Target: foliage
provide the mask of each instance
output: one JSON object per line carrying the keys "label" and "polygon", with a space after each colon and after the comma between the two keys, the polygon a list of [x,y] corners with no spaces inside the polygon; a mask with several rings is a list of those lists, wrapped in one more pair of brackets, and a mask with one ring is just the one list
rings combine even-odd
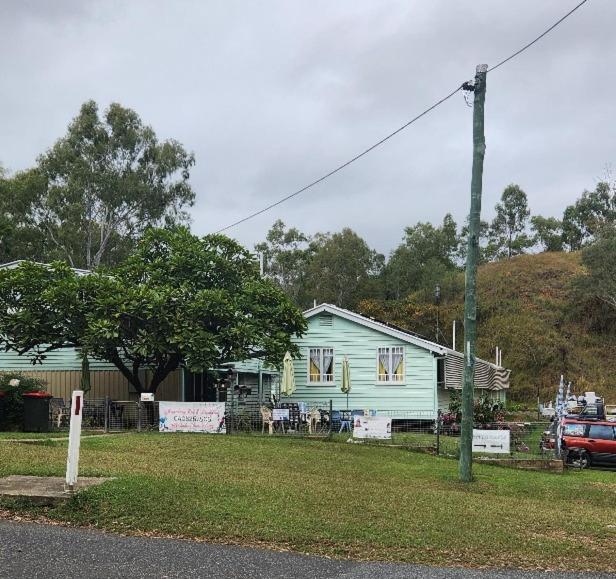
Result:
{"label": "foliage", "polygon": [[[500,402],[491,400],[486,397],[475,398],[473,409],[473,419],[475,424],[482,425],[488,425],[498,423],[504,421],[504,405]],[[450,401],[448,407],[448,411],[443,417],[443,424],[460,424],[462,416],[462,407],[461,392],[453,390],[450,394]]]}
{"label": "foliage", "polygon": [[[80,276],[64,264],[56,263],[50,267],[29,263],[12,270],[0,270],[0,321],[5,349],[30,355],[35,362],[43,359],[48,351],[67,346],[79,347],[82,354],[113,363],[139,392],[154,391],[167,375],[182,364],[194,371],[218,368],[223,364],[258,357],[274,365],[279,365],[286,351],[297,354],[297,347],[291,343],[291,334],[301,334],[305,327],[304,317],[272,282],[261,279],[254,257],[237,243],[222,235],[212,235],[201,238],[192,235],[184,228],[149,230],[123,265],[115,269]],[[142,383],[142,369],[152,368],[152,378],[148,384]]]}
{"label": "foliage", "polygon": [[579,199],[574,204],[567,207],[564,212],[562,224],[564,244],[572,251],[579,250],[585,245],[592,241],[603,226],[616,224],[616,192],[608,182],[599,182],[593,192],[585,191]]}
{"label": "foliage", "polygon": [[282,220],[277,220],[268,232],[265,241],[255,245],[255,250],[263,255],[264,265],[264,274],[273,281],[297,304],[304,307],[308,306],[310,302],[310,297],[307,293],[306,282],[308,265],[315,249],[310,245],[310,238],[295,228],[287,228]]}
{"label": "foliage", "polygon": [[182,222],[188,219],[182,208],[193,205],[194,194],[188,182],[190,169],[195,159],[175,140],[159,141],[151,127],[145,125],[135,111],[114,103],[100,117],[97,104],[92,100],[82,105],[79,115],[72,121],[65,136],[58,140],[51,149],[39,157],[37,166],[27,174],[30,194],[36,195],[29,217],[35,221],[40,234],[44,234],[47,259],[65,259],[74,267],[89,268],[104,264],[118,263],[128,252],[133,243],[149,226]]}
{"label": "foliage", "polygon": [[[616,315],[598,300],[581,299],[575,280],[585,273],[579,253],[556,252],[517,256],[509,260],[481,265],[478,271],[478,357],[493,360],[495,345],[503,351],[503,364],[511,370],[511,390],[507,393],[508,399],[525,402],[535,402],[538,395],[547,400],[553,397],[561,373],[571,380],[576,391],[593,390],[602,393],[608,401],[616,402],[616,386],[613,379],[613,361],[616,357]],[[415,292],[403,300],[363,300],[359,306],[360,312],[434,339],[436,310],[431,293]],[[457,320],[457,348],[463,344],[463,324],[464,275],[460,271],[455,278],[455,283],[443,284],[443,300],[439,309],[442,343],[451,347],[452,320]]]}
{"label": "foliage", "polygon": [[349,228],[344,228],[340,233],[320,235],[313,240],[314,254],[308,266],[308,286],[319,302],[332,303],[344,308],[352,308],[364,297],[373,293],[375,284],[383,264],[383,256],[372,250],[362,238]]}
{"label": "foliage", "polygon": [[405,235],[404,242],[392,253],[383,273],[384,283],[387,297],[394,299],[399,299],[418,289],[433,288],[447,272],[455,270],[460,242],[457,232],[457,226],[451,215],[447,214],[444,218],[442,224],[436,227],[429,223],[418,223],[413,226],[405,228]]}
{"label": "foliage", "polygon": [[499,258],[505,257],[510,258],[514,255],[520,254],[533,245],[533,240],[526,234],[527,223],[530,212],[528,208],[526,193],[516,184],[511,184],[504,189],[501,197],[501,201],[495,205],[496,215],[490,227],[490,239],[491,253]]}
{"label": "foliage", "polygon": [[582,299],[593,298],[607,305],[612,311],[616,312],[616,226],[612,227],[605,227],[600,231],[598,239],[595,243],[584,248],[582,255],[582,262],[588,272],[578,277],[577,288]]}
{"label": "foliage", "polygon": [[550,217],[546,218],[538,215],[531,217],[531,227],[534,233],[534,242],[539,244],[544,251],[563,251],[563,243],[562,222],[556,218]]}
{"label": "foliage", "polygon": [[10,428],[19,428],[23,423],[23,393],[46,390],[46,382],[17,372],[4,372],[0,374],[0,392],[4,393],[4,403],[5,413],[4,426]]}

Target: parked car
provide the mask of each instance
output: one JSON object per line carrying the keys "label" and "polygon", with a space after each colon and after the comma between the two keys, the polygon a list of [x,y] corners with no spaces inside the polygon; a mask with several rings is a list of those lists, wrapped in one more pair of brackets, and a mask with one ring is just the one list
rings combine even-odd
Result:
{"label": "parked car", "polygon": [[611,421],[593,420],[565,419],[562,431],[562,447],[568,462],[574,463],[583,468],[592,464],[603,465],[616,465],[616,423]]}

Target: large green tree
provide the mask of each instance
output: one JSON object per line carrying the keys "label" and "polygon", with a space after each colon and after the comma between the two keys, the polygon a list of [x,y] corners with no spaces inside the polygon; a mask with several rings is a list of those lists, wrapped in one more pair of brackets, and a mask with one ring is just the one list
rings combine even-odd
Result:
{"label": "large green tree", "polygon": [[325,302],[332,303],[344,308],[352,308],[362,299],[373,296],[378,291],[378,277],[383,266],[384,257],[371,248],[357,233],[345,227],[341,232],[332,234],[319,234],[313,238],[312,247],[314,253],[308,265],[306,281],[309,295],[321,303]]}
{"label": "large green tree", "polygon": [[296,228],[287,228],[282,220],[277,220],[268,232],[265,240],[255,246],[255,250],[263,256],[264,276],[275,281],[296,304],[305,307],[309,305],[310,298],[306,293],[306,281],[308,265],[315,251],[311,243],[311,238],[301,232]]}
{"label": "large green tree", "polygon": [[[286,351],[297,354],[297,348],[291,341],[291,336],[304,332],[305,321],[301,313],[272,281],[261,279],[255,257],[231,239],[219,234],[198,238],[183,228],[148,230],[128,259],[119,268],[80,275],[64,263],[58,262],[48,266],[27,262],[16,268],[0,270],[0,341],[5,350],[11,350],[31,357],[34,362],[42,360],[49,351],[70,346],[79,348],[83,355],[112,362],[139,392],[154,392],[168,374],[182,365],[194,371],[203,371],[232,361],[259,358],[275,365],[280,364]],[[152,369],[150,382],[143,384],[143,369]]]}
{"label": "large green tree", "polygon": [[446,272],[455,270],[459,247],[459,238],[457,232],[457,226],[452,216],[448,213],[440,226],[420,222],[413,226],[405,227],[405,235],[403,243],[393,251],[388,262],[383,275],[388,296],[394,299],[398,299],[405,296],[410,292],[431,287],[442,279]]}
{"label": "large green tree", "polygon": [[544,251],[563,251],[563,245],[562,222],[556,218],[550,217],[547,218],[542,216],[536,215],[531,218],[531,227],[534,234],[534,241],[540,245]]}
{"label": "large green tree", "polygon": [[616,226],[604,226],[598,233],[598,238],[594,243],[584,248],[582,252],[582,261],[587,273],[578,279],[578,287],[584,296],[594,298],[607,305],[612,311],[616,313]]}
{"label": "large green tree", "polygon": [[32,190],[36,195],[36,221],[45,234],[49,248],[49,257],[67,260],[74,267],[89,268],[104,264],[118,263],[126,254],[136,239],[150,226],[174,224],[188,220],[183,208],[193,205],[194,193],[187,179],[195,158],[185,150],[181,144],[173,140],[159,141],[153,129],[144,124],[136,112],[114,102],[101,116],[95,101],[84,102],[77,117],[70,123],[67,133],[39,158],[36,168],[37,178],[31,180]]}
{"label": "large green tree", "polygon": [[501,201],[495,205],[496,215],[491,224],[490,231],[490,244],[493,253],[497,258],[504,257],[508,258],[523,253],[533,245],[533,241],[526,231],[530,212],[528,206],[526,193],[516,184],[510,184],[504,190],[501,196]]}
{"label": "large green tree", "polygon": [[592,241],[602,227],[616,223],[616,192],[610,184],[604,181],[598,183],[594,191],[585,191],[576,202],[565,209],[562,222],[563,234],[563,240],[570,251],[580,250],[584,245]]}

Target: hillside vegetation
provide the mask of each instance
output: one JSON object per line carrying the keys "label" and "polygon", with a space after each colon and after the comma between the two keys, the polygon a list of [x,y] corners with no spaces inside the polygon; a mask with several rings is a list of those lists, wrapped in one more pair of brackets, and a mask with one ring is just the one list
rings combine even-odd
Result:
{"label": "hillside vegetation", "polygon": [[[494,360],[496,346],[503,350],[503,365],[512,370],[510,399],[534,403],[538,390],[542,401],[553,397],[561,374],[571,381],[575,392],[590,390],[604,395],[609,402],[616,403],[616,332],[611,320],[607,320],[600,307],[580,299],[573,286],[573,279],[583,272],[579,253],[548,252],[534,255],[523,255],[480,266],[478,274],[478,355],[484,359]],[[359,305],[362,312],[420,333],[431,339],[435,339],[436,311],[431,295],[414,294],[404,300],[393,302],[366,300]],[[457,350],[462,350],[463,290],[464,279],[462,272],[443,288],[443,302],[439,309],[441,332],[438,341],[451,347],[453,319],[458,320]]]}

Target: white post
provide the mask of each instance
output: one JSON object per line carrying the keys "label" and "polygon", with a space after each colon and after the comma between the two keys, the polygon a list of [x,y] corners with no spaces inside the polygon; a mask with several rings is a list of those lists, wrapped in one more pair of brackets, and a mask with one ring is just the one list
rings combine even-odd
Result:
{"label": "white post", "polygon": [[499,366],[499,350],[498,346],[496,346],[496,350],[495,361],[496,365]]}
{"label": "white post", "polygon": [[453,323],[453,330],[452,335],[453,333],[452,342],[452,348],[455,352],[456,348],[456,320],[454,320]]}
{"label": "white post", "polygon": [[84,392],[80,390],[76,390],[72,394],[68,451],[66,477],[66,488],[69,492],[73,492],[77,483],[80,443],[81,429],[83,410],[83,398]]}

